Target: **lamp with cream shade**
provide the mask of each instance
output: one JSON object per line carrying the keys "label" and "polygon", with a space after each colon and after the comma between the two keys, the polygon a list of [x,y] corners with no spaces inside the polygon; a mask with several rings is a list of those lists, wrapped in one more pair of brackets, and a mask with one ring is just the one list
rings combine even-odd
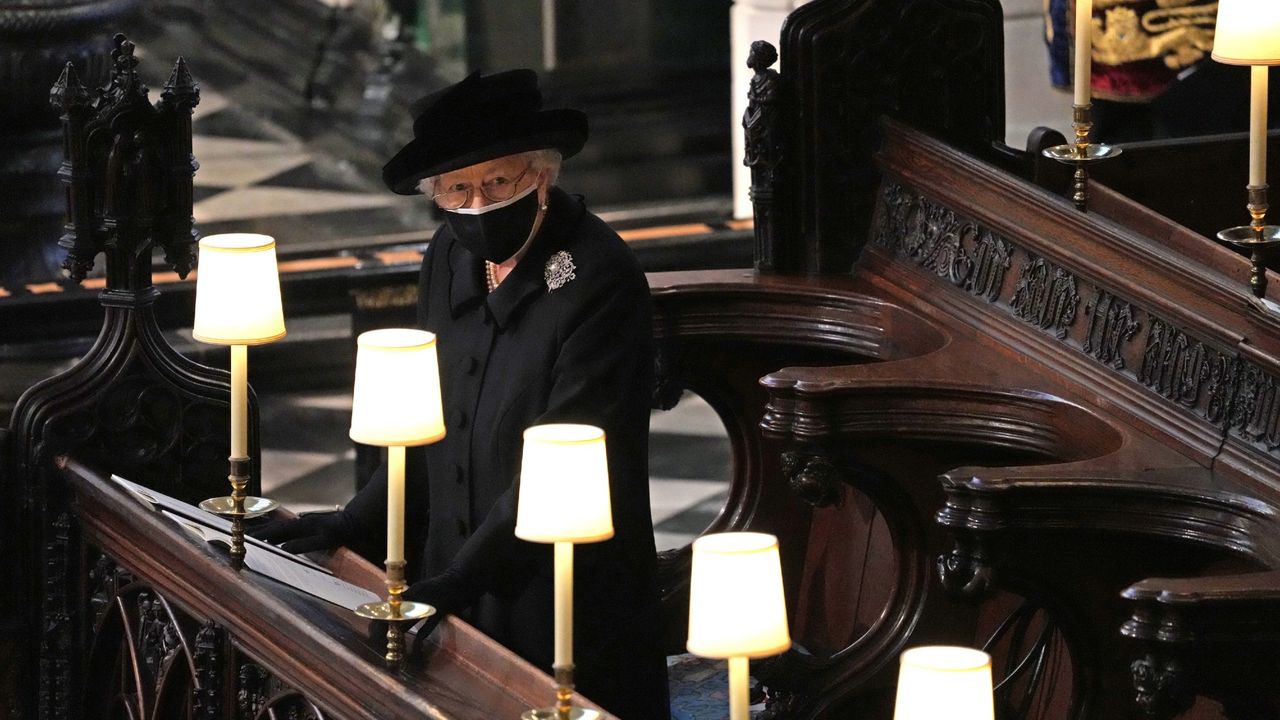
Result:
{"label": "lamp with cream shade", "polygon": [[387,545],[386,566],[387,602],[363,604],[356,612],[363,617],[388,623],[386,662],[394,667],[404,660],[404,640],[399,623],[416,621],[434,614],[435,610],[428,604],[403,601],[401,597],[406,587],[404,549],[405,447],[435,443],[445,436],[435,335],[421,330],[396,328],[367,331],[358,336],[350,438],[358,442],[387,448]]}
{"label": "lamp with cream shade", "polygon": [[515,536],[527,541],[554,544],[554,603],[555,645],[553,669],[557,685],[556,707],[529,710],[521,716],[526,720],[564,720],[597,716],[593,710],[572,707],[573,675],[573,544],[605,541],[614,535],[604,430],[594,426],[574,424],[547,424],[526,428],[524,436]]}
{"label": "lamp with cream shade", "polygon": [[692,549],[689,622],[687,648],[691,653],[705,657],[728,660],[729,678],[730,720],[745,720],[748,716],[748,687],[749,659],[777,655],[791,646],[788,626],[777,538],[769,534],[749,532],[730,532],[705,535],[694,541]]}
{"label": "lamp with cream shade", "polygon": [[950,720],[994,720],[994,710],[991,659],[987,653],[972,648],[952,646],[923,646],[906,650],[901,654],[899,675],[895,704],[894,720],[936,720],[941,717]]}
{"label": "lamp with cream shade", "polygon": [[207,236],[200,241],[193,336],[197,341],[230,346],[231,433],[230,470],[231,495],[202,501],[202,509],[232,518],[232,538],[231,555],[238,568],[244,557],[243,519],[264,513],[276,507],[275,501],[245,495],[250,476],[248,449],[247,388],[247,346],[268,343],[284,337],[285,333],[274,239],[267,235],[238,233]]}
{"label": "lamp with cream shade", "polygon": [[1268,208],[1266,171],[1267,147],[1268,66],[1280,64],[1280,4],[1273,0],[1219,0],[1212,58],[1224,64],[1251,66],[1250,152],[1247,208],[1251,217],[1251,225],[1229,228],[1218,233],[1219,239],[1251,252],[1253,266],[1250,282],[1252,293],[1259,298],[1264,297],[1266,288],[1265,263],[1270,250],[1280,243],[1280,227],[1264,224]]}

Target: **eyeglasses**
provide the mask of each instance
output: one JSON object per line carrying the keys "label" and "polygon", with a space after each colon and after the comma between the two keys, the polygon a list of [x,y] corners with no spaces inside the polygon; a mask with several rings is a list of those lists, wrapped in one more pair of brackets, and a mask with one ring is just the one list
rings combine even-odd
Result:
{"label": "eyeglasses", "polygon": [[[509,199],[514,196],[518,182],[531,170],[531,165],[526,165],[523,171],[513,178],[499,175],[484,181],[480,186],[480,193],[491,202],[501,202]],[[439,207],[445,210],[455,210],[465,206],[471,202],[474,186],[469,183],[457,183],[440,192],[434,194],[430,197]]]}

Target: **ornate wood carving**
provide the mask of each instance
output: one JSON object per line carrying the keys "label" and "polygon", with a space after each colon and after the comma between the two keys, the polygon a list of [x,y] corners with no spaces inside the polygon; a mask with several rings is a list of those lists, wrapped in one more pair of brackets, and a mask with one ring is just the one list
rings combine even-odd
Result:
{"label": "ornate wood carving", "polygon": [[1003,287],[1006,273],[1011,264],[1013,246],[1005,239],[973,222],[962,219],[954,212],[897,183],[886,181],[882,189],[873,227],[873,242],[905,259],[910,259],[923,268],[976,296],[993,302],[998,298]]}
{"label": "ornate wood carving", "polygon": [[793,452],[785,452],[782,457],[783,470],[789,481],[791,491],[808,504],[815,507],[828,507],[838,504],[841,498],[841,488],[846,481],[843,474],[827,457],[819,455],[805,455]]}
{"label": "ornate wood carving", "polygon": [[171,616],[168,608],[159,597],[147,592],[137,594],[138,637],[139,653],[152,677],[160,677],[162,670],[182,646],[175,621]]}
{"label": "ornate wood carving", "polygon": [[995,571],[981,537],[976,537],[961,533],[957,533],[952,551],[937,557],[937,571],[940,584],[947,592],[956,597],[972,600],[980,600],[986,598],[994,588],[996,577]]}
{"label": "ornate wood carving", "polygon": [[1241,363],[1238,371],[1239,381],[1233,406],[1230,412],[1230,433],[1273,453],[1280,449],[1280,385],[1275,376],[1250,363]]}
{"label": "ornate wood carving", "polygon": [[[63,699],[73,713],[67,717],[79,717],[76,702],[90,708],[114,705],[151,718],[189,716],[195,720],[257,720],[270,717],[323,720],[324,714],[301,693],[286,685],[260,664],[246,658],[234,647],[224,627],[182,611],[148,584],[119,569],[114,559],[103,553],[84,582],[89,606],[101,608],[91,634],[91,655],[86,673],[86,696],[78,697],[74,684],[64,686]],[[233,707],[226,703],[227,698],[236,698]],[[67,652],[78,652],[73,642]]]}
{"label": "ornate wood carving", "polygon": [[1134,705],[1148,718],[1174,718],[1191,707],[1194,697],[1187,683],[1187,672],[1178,660],[1146,652],[1130,663],[1134,694]]}
{"label": "ornate wood carving", "polygon": [[40,652],[39,711],[42,720],[70,720],[72,716],[71,703],[79,678],[74,674],[78,668],[73,665],[78,616],[73,591],[76,570],[72,532],[74,520],[69,512],[61,512],[53,521],[48,543],[43,551],[44,571],[43,621]]}
{"label": "ornate wood carving", "polygon": [[256,663],[246,662],[240,665],[237,672],[236,699],[238,720],[253,720],[257,717],[260,710],[266,705],[269,695],[268,683],[271,677],[267,670]]}
{"label": "ornate wood carving", "polygon": [[1058,339],[1066,338],[1070,327],[1075,320],[1080,300],[1075,277],[1062,268],[1054,266],[1040,257],[1024,262],[1010,304],[1015,315],[1042,329],[1053,332]]}
{"label": "ornate wood carving", "polygon": [[225,668],[224,649],[226,641],[226,633],[213,621],[205,621],[195,635],[193,658],[194,672],[194,687],[192,701],[192,714],[195,720],[217,720],[223,717],[223,705]]}
{"label": "ornate wood carving", "polygon": [[773,271],[776,265],[775,249],[785,241],[781,236],[782,228],[775,210],[775,196],[779,166],[783,162],[782,123],[785,116],[783,95],[784,89],[779,73],[771,68],[778,56],[775,48],[767,41],[754,41],[751,46],[747,63],[754,72],[748,92],[748,104],[742,122],[745,135],[745,153],[744,164],[751,169],[752,184],[748,193],[753,205],[756,243],[755,264],[758,271]]}
{"label": "ornate wood carving", "polygon": [[1063,650],[1068,640],[1056,617],[1038,598],[1007,594],[988,604],[995,612],[983,625],[994,626],[981,648],[993,656],[994,696],[1000,717],[1021,718],[1035,717],[1052,699],[1058,680],[1053,676],[1061,660],[1052,656]]}
{"label": "ornate wood carving", "polygon": [[1117,370],[1122,370],[1126,367],[1121,345],[1134,337],[1142,325],[1135,319],[1135,310],[1131,304],[1118,299],[1105,290],[1099,288],[1095,292],[1095,296],[1086,307],[1085,312],[1089,317],[1087,329],[1082,349],[1099,361],[1104,363]]}
{"label": "ornate wood carving", "polygon": [[[195,262],[191,248],[196,239],[191,212],[192,176],[197,166],[191,154],[191,111],[199,102],[199,92],[184,61],[179,57],[159,101],[153,108],[138,76],[133,44],[122,35],[115,35],[111,80],[92,101],[69,62],[50,95],[55,106],[62,110],[67,153],[59,174],[68,188],[67,225],[59,244],[69,252],[63,266],[74,281],[83,279],[99,253],[114,245],[126,244],[129,249],[164,248],[167,262],[184,278]],[[121,277],[111,288],[137,287],[136,283],[125,283]],[[125,271],[133,263],[121,257],[119,271]]]}
{"label": "ornate wood carving", "polygon": [[[1057,339],[1197,415],[1268,452],[1280,452],[1280,385],[1271,375],[1212,344],[1198,340],[1181,328],[1124,297],[1121,290],[1079,277],[915,189],[889,178],[882,185],[875,217],[873,243],[895,256],[1052,334]],[[1021,262],[1017,282],[1006,286],[1005,273],[1015,259]],[[1092,297],[1080,313],[1082,295]]]}
{"label": "ornate wood carving", "polygon": [[1165,397],[1189,408],[1195,407],[1198,403],[1203,389],[1210,377],[1210,366],[1213,360],[1213,352],[1202,343],[1195,340],[1182,331],[1158,319],[1153,319],[1137,377],[1141,382]]}

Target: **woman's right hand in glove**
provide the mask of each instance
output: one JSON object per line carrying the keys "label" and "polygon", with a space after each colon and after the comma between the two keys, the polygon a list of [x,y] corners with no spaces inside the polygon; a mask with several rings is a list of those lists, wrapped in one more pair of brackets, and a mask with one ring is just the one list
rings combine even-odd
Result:
{"label": "woman's right hand in glove", "polygon": [[321,550],[330,550],[349,543],[354,535],[354,522],[343,509],[335,511],[311,513],[288,519],[272,521],[255,531],[250,531],[251,535],[263,541],[278,545],[288,552],[299,554]]}

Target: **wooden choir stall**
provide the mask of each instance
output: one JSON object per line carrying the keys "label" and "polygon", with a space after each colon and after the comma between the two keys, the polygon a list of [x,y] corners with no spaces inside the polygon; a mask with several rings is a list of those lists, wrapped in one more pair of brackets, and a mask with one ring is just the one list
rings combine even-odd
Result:
{"label": "wooden choir stall", "polygon": [[[707,399],[727,426],[734,456],[729,501],[708,530],[759,530],[779,536],[794,648],[753,665],[769,718],[891,718],[898,654],[919,644],[983,647],[994,656],[998,718],[1275,718],[1280,712],[1280,314],[1249,293],[1249,261],[1204,235],[1241,222],[1244,184],[1222,174],[1223,157],[1243,157],[1243,136],[1134,146],[1095,173],[1086,213],[1067,200],[1071,172],[1042,158],[1039,150],[1064,140],[1051,130],[1034,132],[1025,151],[1004,145],[1003,13],[997,0],[814,0],[788,17],[778,53],[757,45],[746,126],[755,205],[756,269],[650,274],[659,352],[655,406],[671,407],[686,388]],[[199,98],[181,61],[154,105],[132,83],[132,52],[118,51],[113,85],[93,101],[70,75],[55,90],[68,124],[68,269],[107,255],[104,326],[95,347],[74,367],[23,396],[4,440],[6,605],[4,686],[13,718],[513,717],[548,698],[552,681],[455,619],[446,620],[402,673],[383,669],[380,646],[349,613],[229,565],[225,556],[135,502],[105,478],[113,472],[188,501],[225,492],[227,376],[178,356],[155,331],[150,265],[134,261],[155,247],[183,274],[190,266],[190,111]],[[683,652],[688,599],[688,548],[661,554],[667,652]],[[256,415],[251,407],[251,454],[257,456]],[[1169,166],[1197,177],[1171,182]]]}

